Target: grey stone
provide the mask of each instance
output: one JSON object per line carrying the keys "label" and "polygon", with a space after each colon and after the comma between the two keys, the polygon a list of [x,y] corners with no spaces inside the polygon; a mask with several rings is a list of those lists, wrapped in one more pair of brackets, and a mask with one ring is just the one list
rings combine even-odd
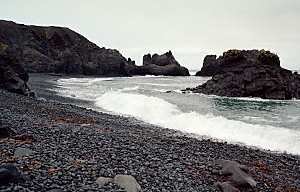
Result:
{"label": "grey stone", "polygon": [[127,191],[125,192],[137,192],[141,191],[141,187],[133,176],[127,175],[116,175],[114,178],[114,183],[118,185],[118,186],[123,188]]}
{"label": "grey stone", "polygon": [[238,163],[234,161],[224,160],[220,160],[216,162],[222,166],[221,175],[229,175],[230,177],[230,179],[229,179],[235,186],[250,187],[252,188],[256,186],[256,182],[251,176],[247,174],[247,167]]}
{"label": "grey stone", "polygon": [[114,180],[112,178],[104,177],[99,177],[98,179],[97,177],[96,183],[100,186],[102,187],[109,183],[112,183]]}
{"label": "grey stone", "polygon": [[232,186],[230,182],[224,182],[222,183],[218,182],[214,185],[222,192],[240,192],[240,190],[233,186]]}
{"label": "grey stone", "polygon": [[20,147],[16,148],[16,149],[14,153],[14,156],[17,157],[29,156],[33,154],[34,152],[30,149],[23,147]]}

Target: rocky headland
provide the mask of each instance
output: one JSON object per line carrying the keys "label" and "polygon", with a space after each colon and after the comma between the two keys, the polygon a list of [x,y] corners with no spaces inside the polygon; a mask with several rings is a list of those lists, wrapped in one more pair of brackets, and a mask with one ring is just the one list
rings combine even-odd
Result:
{"label": "rocky headland", "polygon": [[0,42],[2,47],[14,47],[22,52],[14,52],[19,55],[20,62],[24,66],[25,70],[31,73],[57,73],[72,74],[95,75],[118,76],[124,76],[145,74],[164,75],[189,75],[188,70],[180,65],[176,60],[170,51],[162,55],[154,54],[153,56],[149,55],[144,55],[143,66],[136,66],[134,61],[121,55],[118,50],[112,49],[101,48],[81,35],[67,28],[50,26],[51,27],[33,26],[19,24],[9,21],[0,20]]}
{"label": "rocky headland", "polygon": [[14,54],[20,54],[19,61],[24,67],[27,72],[42,73],[59,73],[72,74],[95,75],[127,76],[127,70],[135,66],[133,61],[129,60],[129,61],[119,53],[119,51],[112,49],[101,48],[81,35],[67,28],[50,26],[51,27],[34,26],[18,24],[8,21],[0,20],[0,42],[2,46],[9,47],[15,47],[22,52]]}
{"label": "rocky headland", "polygon": [[29,77],[27,73],[48,73],[71,74],[82,75],[105,76],[121,76],[144,75],[186,76],[190,74],[187,68],[181,66],[170,51],[162,55],[155,54],[153,55],[145,55],[143,61],[143,66],[137,66],[133,60],[125,58],[118,50],[112,49],[101,48],[84,37],[68,28],[51,26],[47,27],[18,24],[10,21],[0,20],[0,75],[0,86],[8,90],[20,93],[26,95],[32,94],[27,83]]}
{"label": "rocky headland", "polygon": [[223,96],[234,97],[257,97],[265,99],[279,99],[283,100],[296,98],[300,99],[300,75],[289,70],[285,69],[280,66],[280,60],[277,55],[265,50],[229,50],[219,57],[213,56],[208,56],[205,58],[203,67],[198,75],[208,76],[212,75],[212,79],[208,81],[204,84],[190,90],[196,93],[200,93]]}

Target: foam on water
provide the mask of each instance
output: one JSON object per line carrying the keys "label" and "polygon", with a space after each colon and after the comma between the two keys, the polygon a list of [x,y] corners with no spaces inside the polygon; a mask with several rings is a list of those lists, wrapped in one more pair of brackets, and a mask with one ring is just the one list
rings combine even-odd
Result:
{"label": "foam on water", "polygon": [[250,146],[254,146],[275,151],[286,151],[290,153],[299,154],[300,152],[300,132],[298,131],[284,128],[262,125],[251,124],[239,121],[227,119],[221,116],[215,116],[211,114],[204,115],[193,111],[187,113],[183,112],[176,106],[160,98],[138,94],[126,93],[118,91],[110,91],[97,98],[95,104],[100,107],[106,110],[120,114],[133,116],[146,122],[168,128],[170,128],[189,133],[207,136],[235,143],[242,143]]}
{"label": "foam on water", "polygon": [[139,89],[141,87],[137,86],[133,86],[135,87],[126,87],[121,89],[120,91],[134,91]]}
{"label": "foam on water", "polygon": [[115,79],[113,78],[68,78],[66,79],[60,79],[56,82],[60,85],[65,85],[63,86],[70,84],[81,84],[90,85],[94,84],[98,82],[105,81],[111,81]]}

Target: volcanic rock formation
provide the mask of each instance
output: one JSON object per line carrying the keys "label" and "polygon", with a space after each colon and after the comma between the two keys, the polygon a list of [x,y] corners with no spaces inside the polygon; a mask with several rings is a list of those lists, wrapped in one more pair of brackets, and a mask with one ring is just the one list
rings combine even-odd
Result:
{"label": "volcanic rock formation", "polygon": [[[127,70],[131,70],[136,67],[132,61],[125,58],[117,50],[102,48],[99,47],[81,35],[67,28],[59,27],[54,27],[28,26],[8,21],[0,20],[0,45],[7,47],[15,47],[21,51],[19,61],[28,72],[49,73],[81,74],[90,75],[128,76]],[[15,52],[15,56],[19,54],[19,52]]]}
{"label": "volcanic rock formation", "polygon": [[236,97],[258,97],[266,99],[283,99],[281,100],[296,98],[300,98],[300,75],[289,70],[285,69],[280,66],[280,60],[278,56],[268,51],[262,50],[229,50],[219,57],[210,65],[217,65],[217,70],[211,79],[202,85],[192,89],[191,90],[196,93],[200,93],[223,96]]}
{"label": "volcanic rock formation", "polygon": [[139,67],[139,72],[138,70],[137,74],[157,75],[174,76],[188,76],[190,75],[188,69],[180,65],[173,55],[171,51],[168,52],[162,55],[155,54],[153,55],[150,54],[144,55],[143,60],[143,66]]}

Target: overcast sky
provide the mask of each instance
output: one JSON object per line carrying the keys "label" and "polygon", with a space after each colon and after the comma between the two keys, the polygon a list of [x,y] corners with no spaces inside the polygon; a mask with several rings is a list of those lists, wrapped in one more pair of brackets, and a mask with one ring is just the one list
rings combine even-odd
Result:
{"label": "overcast sky", "polygon": [[0,18],[26,24],[66,26],[80,33],[101,47],[105,47],[118,49],[126,57],[131,57],[141,64],[143,54],[150,52],[162,53],[166,51],[171,50],[182,65],[186,66],[191,69],[201,69],[203,58],[206,54],[219,54],[228,49],[243,49],[264,48],[280,55],[282,66],[291,69],[300,69],[300,0],[51,0],[47,1],[35,0],[0,0]]}

